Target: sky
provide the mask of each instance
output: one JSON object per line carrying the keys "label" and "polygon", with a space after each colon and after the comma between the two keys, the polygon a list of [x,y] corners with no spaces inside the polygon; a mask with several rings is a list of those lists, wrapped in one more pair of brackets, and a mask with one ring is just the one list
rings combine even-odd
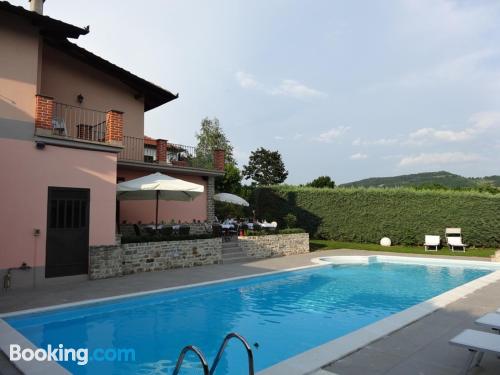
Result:
{"label": "sky", "polygon": [[[235,156],[240,167],[246,164],[251,151],[261,147],[279,151],[289,172],[287,184],[305,183],[321,175],[330,175],[338,184],[370,177],[444,170],[468,176],[500,175],[500,2],[493,0],[349,0],[300,0],[150,0],[146,1],[90,0],[84,1],[46,0],[44,14],[80,26],[90,25],[90,34],[76,39],[77,44],[179,95],[178,99],[145,114],[145,134],[178,143],[196,145],[195,134],[203,117],[217,117],[235,149]],[[28,0],[16,0],[11,3],[28,7]]]}

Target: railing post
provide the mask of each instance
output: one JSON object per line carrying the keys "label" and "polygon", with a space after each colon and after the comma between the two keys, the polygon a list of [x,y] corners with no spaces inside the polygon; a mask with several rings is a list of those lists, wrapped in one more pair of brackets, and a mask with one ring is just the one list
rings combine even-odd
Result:
{"label": "railing post", "polygon": [[213,150],[213,165],[215,169],[219,171],[223,171],[224,170],[225,160],[225,150],[221,149],[217,149]]}
{"label": "railing post", "polygon": [[35,120],[35,127],[38,134],[39,129],[43,132],[47,132],[52,131],[52,125],[54,106],[54,99],[51,97],[40,95],[36,95]]}
{"label": "railing post", "polygon": [[106,113],[106,123],[105,142],[107,143],[122,144],[123,140],[123,112],[115,110],[111,110]]}
{"label": "railing post", "polygon": [[168,144],[167,140],[161,139],[157,139],[156,142],[156,151],[157,159],[158,163],[163,164],[167,163],[167,154]]}

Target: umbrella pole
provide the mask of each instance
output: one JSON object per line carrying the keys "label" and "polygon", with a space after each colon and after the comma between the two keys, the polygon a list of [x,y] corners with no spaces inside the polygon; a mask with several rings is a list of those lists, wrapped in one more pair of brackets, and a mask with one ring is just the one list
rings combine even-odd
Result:
{"label": "umbrella pole", "polygon": [[159,199],[159,195],[160,191],[158,189],[156,192],[156,213],[155,228],[156,232],[158,229],[158,211]]}

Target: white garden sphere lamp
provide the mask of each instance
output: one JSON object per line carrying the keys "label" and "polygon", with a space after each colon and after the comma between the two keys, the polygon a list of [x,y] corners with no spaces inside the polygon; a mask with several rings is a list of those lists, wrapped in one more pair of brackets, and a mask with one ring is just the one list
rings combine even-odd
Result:
{"label": "white garden sphere lamp", "polygon": [[382,246],[389,247],[391,246],[391,242],[390,238],[386,237],[383,237],[380,241],[380,245]]}

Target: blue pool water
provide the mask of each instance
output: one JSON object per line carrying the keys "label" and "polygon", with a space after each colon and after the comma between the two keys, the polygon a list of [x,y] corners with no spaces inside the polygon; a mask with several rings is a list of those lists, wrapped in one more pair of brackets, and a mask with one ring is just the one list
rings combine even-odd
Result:
{"label": "blue pool water", "polygon": [[[136,354],[135,362],[90,362],[85,366],[79,366],[72,362],[60,363],[72,372],[78,374],[171,374],[176,359],[182,347],[193,343],[204,352],[211,363],[224,336],[233,331],[240,333],[252,344],[258,343],[258,349],[254,350],[256,370],[261,370],[307,350],[341,336],[491,272],[485,269],[399,264],[376,262],[371,264],[333,265],[227,282],[92,305],[12,317],[5,320],[39,347],[62,344],[67,348],[135,348]],[[217,375],[237,375],[246,373],[245,353],[239,343],[232,342],[218,367]],[[193,357],[188,356],[188,365],[181,374],[200,374]]]}

